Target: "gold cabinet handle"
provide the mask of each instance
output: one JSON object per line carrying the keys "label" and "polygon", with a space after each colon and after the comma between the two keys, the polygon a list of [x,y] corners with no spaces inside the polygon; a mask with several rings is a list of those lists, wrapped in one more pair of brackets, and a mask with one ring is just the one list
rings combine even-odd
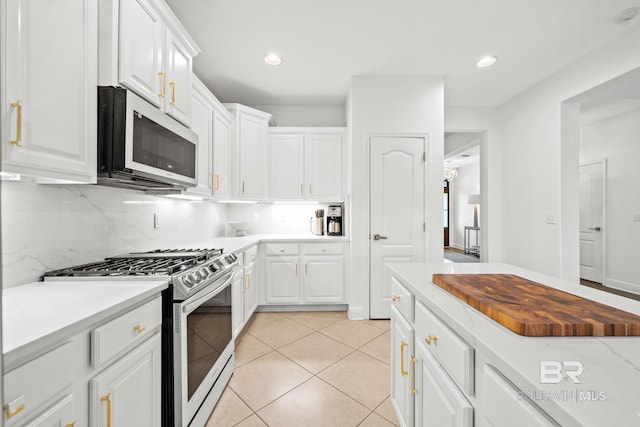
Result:
{"label": "gold cabinet handle", "polygon": [[242,193],[245,193],[245,182],[246,181],[242,180]]}
{"label": "gold cabinet handle", "polygon": [[165,96],[166,84],[166,77],[164,73],[165,72],[160,71],[159,73],[158,71],[158,76],[162,79],[161,86],[161,90],[158,94],[158,96],[162,98]]}
{"label": "gold cabinet handle", "polygon": [[175,83],[173,82],[169,82],[169,83],[171,90],[171,98],[170,105],[173,106],[175,105]]}
{"label": "gold cabinet handle", "polygon": [[437,341],[437,337],[433,335],[429,334],[428,338],[425,338],[425,341],[427,345],[431,345],[431,344],[436,342]]}
{"label": "gold cabinet handle", "polygon": [[391,297],[392,301],[399,301],[401,297],[400,295],[394,294],[393,293],[392,299]]}
{"label": "gold cabinet handle", "polygon": [[76,421],[78,420],[74,420],[74,421],[70,423],[65,425],[65,427],[77,427],[78,422]]}
{"label": "gold cabinet handle", "polygon": [[111,393],[107,393],[107,394],[101,397],[100,399],[102,402],[106,402],[106,427],[111,427],[112,407]]}
{"label": "gold cabinet handle", "polygon": [[303,195],[304,193],[304,184],[301,184],[300,187],[300,194]]}
{"label": "gold cabinet handle", "polygon": [[138,324],[134,326],[134,330],[139,334],[143,333],[146,329],[146,325],[145,327],[144,324]]}
{"label": "gold cabinet handle", "polygon": [[401,371],[401,375],[404,376],[408,375],[408,373],[405,369],[404,363],[405,355],[405,347],[408,346],[408,343],[401,341],[401,348],[400,346],[401,354],[401,365],[400,369]]}
{"label": "gold cabinet handle", "polygon": [[298,276],[298,265],[296,262],[295,267],[295,275]]}
{"label": "gold cabinet handle", "polygon": [[251,275],[248,275],[248,288],[250,291],[251,287]]}
{"label": "gold cabinet handle", "polygon": [[4,407],[4,414],[6,419],[9,419],[13,417],[24,410],[26,408],[25,404],[23,404],[19,405],[16,409],[12,410],[10,408],[10,404],[5,404]]}
{"label": "gold cabinet handle", "polygon": [[215,174],[211,173],[210,172],[211,178],[211,188],[215,190]]}
{"label": "gold cabinet handle", "polygon": [[247,274],[245,276],[245,284],[244,293],[246,294],[250,287],[250,276],[251,275]]}
{"label": "gold cabinet handle", "polygon": [[412,394],[416,394],[419,392],[418,391],[415,387],[415,363],[419,360],[414,356],[412,356],[411,359],[412,365],[411,384],[411,392]]}
{"label": "gold cabinet handle", "polygon": [[216,179],[216,182],[215,189],[218,190],[220,189],[220,178],[219,174],[217,174],[215,175]]}
{"label": "gold cabinet handle", "polygon": [[20,143],[22,140],[22,111],[23,107],[19,100],[10,104],[12,108],[17,108],[17,112],[16,135],[16,139],[10,141],[10,144],[20,147],[23,147]]}
{"label": "gold cabinet handle", "polygon": [[308,265],[309,264],[305,263],[305,276],[308,276]]}

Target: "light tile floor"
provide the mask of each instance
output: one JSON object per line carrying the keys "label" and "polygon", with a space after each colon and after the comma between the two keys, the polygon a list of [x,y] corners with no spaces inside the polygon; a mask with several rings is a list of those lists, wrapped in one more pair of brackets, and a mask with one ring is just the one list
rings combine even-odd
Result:
{"label": "light tile floor", "polygon": [[207,427],[220,426],[322,427],[377,426],[381,427],[398,425],[390,400],[390,323],[386,320],[349,321],[345,312],[291,312],[269,313],[255,313],[236,341],[234,374],[207,423]]}

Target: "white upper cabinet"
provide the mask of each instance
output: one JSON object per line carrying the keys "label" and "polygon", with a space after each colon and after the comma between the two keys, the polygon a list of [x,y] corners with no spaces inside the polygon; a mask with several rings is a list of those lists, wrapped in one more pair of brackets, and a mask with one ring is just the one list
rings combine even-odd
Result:
{"label": "white upper cabinet", "polygon": [[338,202],[343,200],[343,156],[345,128],[270,128],[269,178],[269,190],[270,198],[274,200],[308,200],[330,202]]}
{"label": "white upper cabinet", "polygon": [[191,112],[192,122],[192,130],[198,135],[197,154],[197,165],[196,170],[197,186],[186,190],[188,193],[195,194],[205,197],[211,197],[212,193],[213,179],[210,171],[211,167],[213,103],[212,100],[213,97],[206,87],[194,76],[193,83],[193,88]]}
{"label": "white upper cabinet", "polygon": [[232,132],[233,120],[227,109],[216,101],[213,112],[213,121],[212,130],[213,134],[212,149],[212,162],[213,198],[219,200],[226,200],[231,198],[232,192],[232,176],[231,172],[232,158]]}
{"label": "white upper cabinet", "polygon": [[303,199],[305,194],[304,157],[304,134],[270,134],[270,151],[269,155],[270,177],[270,184],[269,193],[271,199],[280,200],[294,200]]}
{"label": "white upper cabinet", "polygon": [[100,0],[99,5],[99,85],[123,86],[133,91],[187,126],[191,125],[191,93],[192,59],[200,50],[167,5],[163,0]]}
{"label": "white upper cabinet", "polygon": [[1,3],[0,20],[2,27],[2,80],[0,91],[2,110],[2,171],[37,177],[46,182],[96,183],[97,55],[97,28],[98,10],[96,2],[87,0],[65,1],[6,0]]}
{"label": "white upper cabinet", "polygon": [[166,81],[163,70],[164,32],[164,26],[157,11],[148,0],[144,0],[121,1],[120,26],[120,31],[118,39],[119,65],[119,82],[160,108],[163,103],[163,86]]}
{"label": "white upper cabinet", "polygon": [[239,104],[223,104],[231,113],[234,119],[233,137],[235,157],[233,164],[235,168],[234,178],[236,182],[234,195],[243,200],[266,200],[268,196],[267,192],[268,188],[267,129],[271,115]]}
{"label": "white upper cabinet", "polygon": [[166,54],[165,69],[167,86],[164,98],[164,108],[167,113],[182,122],[187,124],[190,122],[191,110],[192,66],[192,57],[182,42],[171,32],[167,30],[166,37]]}

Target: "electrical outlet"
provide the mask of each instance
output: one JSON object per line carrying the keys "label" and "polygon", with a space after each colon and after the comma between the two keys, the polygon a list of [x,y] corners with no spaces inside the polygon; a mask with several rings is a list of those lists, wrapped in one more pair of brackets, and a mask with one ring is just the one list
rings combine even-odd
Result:
{"label": "electrical outlet", "polygon": [[640,213],[634,213],[633,217],[633,221],[636,222],[640,222]]}
{"label": "electrical outlet", "polygon": [[259,214],[257,213],[253,213],[252,217],[253,221],[259,221]]}
{"label": "electrical outlet", "polygon": [[546,223],[549,224],[556,224],[556,218],[555,214],[551,213],[546,215]]}
{"label": "electrical outlet", "polygon": [[154,218],[153,226],[154,224],[154,229],[156,229],[160,228],[159,214],[158,213],[154,213]]}

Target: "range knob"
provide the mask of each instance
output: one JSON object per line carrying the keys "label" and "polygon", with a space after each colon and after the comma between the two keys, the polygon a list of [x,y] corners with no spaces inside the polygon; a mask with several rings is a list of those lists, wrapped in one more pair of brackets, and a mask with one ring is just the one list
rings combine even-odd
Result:
{"label": "range knob", "polygon": [[225,259],[226,261],[231,264],[237,260],[237,256],[233,253],[230,254],[225,257]]}
{"label": "range knob", "polygon": [[196,273],[190,273],[188,276],[188,277],[194,284],[200,282],[201,279],[199,275],[200,274],[196,275]]}
{"label": "range knob", "polygon": [[188,276],[184,276],[182,280],[182,283],[189,288],[191,288],[192,287],[194,283],[193,282]]}

